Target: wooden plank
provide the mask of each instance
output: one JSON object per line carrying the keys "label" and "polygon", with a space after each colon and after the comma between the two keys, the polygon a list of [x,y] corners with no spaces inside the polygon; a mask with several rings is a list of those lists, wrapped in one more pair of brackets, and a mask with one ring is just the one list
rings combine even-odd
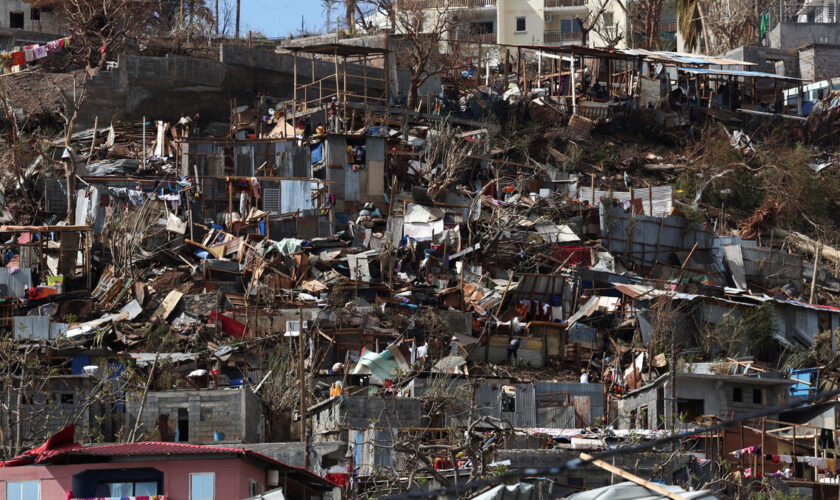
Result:
{"label": "wooden plank", "polygon": [[152,316],[152,320],[165,321],[172,313],[180,301],[183,295],[182,293],[176,290],[172,290],[165,298]]}
{"label": "wooden plank", "polygon": [[581,453],[580,458],[594,465],[639,485],[643,487],[673,500],[687,500],[685,497],[670,491],[655,483],[646,480],[640,477],[605,462],[601,460],[595,459],[590,455],[586,453]]}

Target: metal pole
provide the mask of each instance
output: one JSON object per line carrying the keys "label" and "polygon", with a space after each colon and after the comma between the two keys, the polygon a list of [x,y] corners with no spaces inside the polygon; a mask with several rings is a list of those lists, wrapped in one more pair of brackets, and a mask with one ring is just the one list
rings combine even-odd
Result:
{"label": "metal pole", "polygon": [[576,96],[576,89],[575,66],[575,55],[573,50],[571,56],[570,70],[571,78],[571,88],[572,110],[572,114],[575,115],[577,114]]}
{"label": "metal pole", "polygon": [[143,168],[145,169],[146,165],[146,119],[144,115],[142,118],[142,161]]}

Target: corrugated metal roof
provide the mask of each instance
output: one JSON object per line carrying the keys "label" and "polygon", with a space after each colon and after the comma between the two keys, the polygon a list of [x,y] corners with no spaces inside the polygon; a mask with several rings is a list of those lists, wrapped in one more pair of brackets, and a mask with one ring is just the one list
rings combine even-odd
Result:
{"label": "corrugated metal roof", "polygon": [[795,82],[804,81],[802,79],[769,73],[755,71],[714,69],[702,68],[696,68],[678,67],[677,70],[695,74],[730,76],[751,77]]}

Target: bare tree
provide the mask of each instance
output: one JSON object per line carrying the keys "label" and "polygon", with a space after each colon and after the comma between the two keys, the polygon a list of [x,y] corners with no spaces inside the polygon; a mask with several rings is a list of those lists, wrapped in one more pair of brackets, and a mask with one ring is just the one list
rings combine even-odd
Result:
{"label": "bare tree", "polygon": [[614,1],[621,9],[627,11],[621,0],[600,0],[596,9],[589,10],[586,15],[582,18],[578,15],[575,19],[580,29],[581,35],[581,44],[586,47],[589,43],[589,37],[590,33],[595,33],[606,46],[612,48],[616,46],[624,37],[624,33],[616,27],[613,21],[613,16],[610,6]]}
{"label": "bare tree", "polygon": [[464,21],[458,9],[452,8],[453,0],[438,0],[435,7],[428,9],[428,3],[423,0],[401,0],[395,13],[396,30],[401,36],[402,42],[397,59],[408,71],[410,76],[407,103],[408,108],[414,108],[418,101],[420,88],[431,76],[454,70],[461,65],[459,33],[463,31]]}
{"label": "bare tree", "polygon": [[634,43],[638,40],[639,42],[638,47],[648,50],[658,50],[662,49],[662,42],[660,26],[660,22],[664,0],[637,0],[630,3],[629,7],[631,30],[633,34],[640,33],[642,37],[628,36],[628,42]]}
{"label": "bare tree", "polygon": [[709,2],[706,7],[706,27],[709,39],[707,51],[712,54],[723,53],[743,45],[749,45],[758,40],[758,27],[760,23],[759,13],[764,11],[772,5],[765,0],[751,1],[743,0],[731,0],[726,2]]}

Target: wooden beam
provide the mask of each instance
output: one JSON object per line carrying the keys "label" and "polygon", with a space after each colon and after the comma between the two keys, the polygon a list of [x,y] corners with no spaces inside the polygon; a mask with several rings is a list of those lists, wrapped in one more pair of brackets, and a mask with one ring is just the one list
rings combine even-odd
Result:
{"label": "wooden beam", "polygon": [[687,500],[686,497],[682,496],[670,491],[655,483],[646,480],[640,477],[605,462],[601,460],[595,459],[592,456],[585,453],[581,453],[580,458],[594,465],[648,489],[673,500]]}

